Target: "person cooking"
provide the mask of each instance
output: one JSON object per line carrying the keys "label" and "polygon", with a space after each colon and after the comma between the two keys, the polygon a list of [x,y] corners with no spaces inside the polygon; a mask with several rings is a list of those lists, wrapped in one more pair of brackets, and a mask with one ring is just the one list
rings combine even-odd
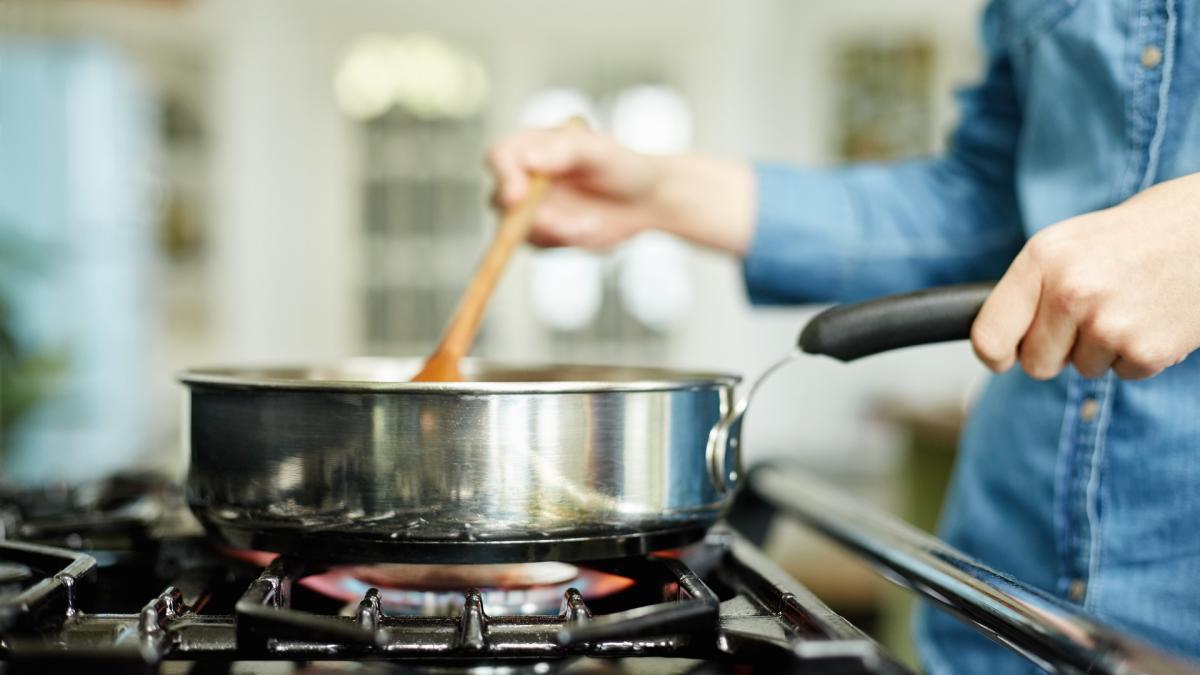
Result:
{"label": "person cooking", "polygon": [[[1001,278],[973,325],[972,342],[978,357],[995,372],[969,418],[940,530],[940,537],[987,564],[1082,606],[1094,616],[1182,654],[1200,658],[1200,358],[1188,358],[1200,339],[1200,1],[1179,0],[993,0],[981,19],[987,66],[981,82],[961,95],[962,119],[944,155],[924,160],[815,169],[748,163],[698,155],[654,157],[635,153],[600,133],[577,129],[520,131],[498,142],[488,155],[500,205],[512,205],[524,195],[531,171],[560,178],[538,213],[531,240],[542,246],[607,247],[651,227],[742,257],[748,295],[757,303],[844,301],[944,284]],[[1018,673],[1036,668],[947,615],[922,609],[916,643],[930,673]]]}

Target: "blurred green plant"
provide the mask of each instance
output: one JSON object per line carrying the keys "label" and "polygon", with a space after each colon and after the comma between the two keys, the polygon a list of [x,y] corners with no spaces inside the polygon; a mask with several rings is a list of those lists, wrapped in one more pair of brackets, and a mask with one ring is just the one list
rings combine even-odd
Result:
{"label": "blurred green plant", "polygon": [[62,353],[24,347],[18,337],[15,327],[16,318],[10,298],[12,293],[11,280],[16,276],[38,274],[44,271],[44,256],[26,241],[10,236],[0,236],[0,460],[4,456],[16,423],[55,389],[58,378],[65,369],[66,359]]}

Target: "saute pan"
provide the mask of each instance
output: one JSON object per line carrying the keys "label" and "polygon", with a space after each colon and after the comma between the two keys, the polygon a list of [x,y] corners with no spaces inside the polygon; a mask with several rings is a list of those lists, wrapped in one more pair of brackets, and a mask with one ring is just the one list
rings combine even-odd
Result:
{"label": "saute pan", "polygon": [[[749,396],[735,403],[736,376],[653,368],[500,364],[472,360],[465,365],[468,382],[409,383],[419,360],[362,359],[326,367],[194,369],[180,376],[187,388],[188,502],[213,535],[233,546],[294,553],[316,558],[454,563],[597,559],[638,554],[693,542],[722,514],[738,481],[740,427]],[[801,351],[848,360],[905,346],[966,338],[990,284],[942,288],[832,308],[812,319],[799,338]]]}

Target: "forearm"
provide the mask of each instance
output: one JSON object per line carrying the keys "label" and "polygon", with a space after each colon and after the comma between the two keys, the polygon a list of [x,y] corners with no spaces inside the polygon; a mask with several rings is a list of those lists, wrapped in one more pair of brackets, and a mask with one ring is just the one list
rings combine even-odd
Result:
{"label": "forearm", "polygon": [[1012,187],[1003,171],[998,178],[977,172],[975,167],[951,155],[940,160],[816,170],[763,166],[703,155],[692,154],[654,158],[654,187],[647,195],[639,229],[655,228],[746,259],[748,284],[755,301],[769,302],[844,299],[998,275],[1023,242]]}
{"label": "forearm", "polygon": [[749,245],[755,220],[755,177],[752,167],[746,162],[695,154],[655,158],[659,168],[659,178],[651,200],[652,226],[700,244],[744,257]]}
{"label": "forearm", "polygon": [[792,303],[855,299],[937,285],[998,277],[1024,241],[1013,193],[1009,182],[988,180],[950,155],[941,159],[823,169],[809,169],[766,164],[757,167],[756,222],[745,258],[745,277],[752,300],[758,303]]}

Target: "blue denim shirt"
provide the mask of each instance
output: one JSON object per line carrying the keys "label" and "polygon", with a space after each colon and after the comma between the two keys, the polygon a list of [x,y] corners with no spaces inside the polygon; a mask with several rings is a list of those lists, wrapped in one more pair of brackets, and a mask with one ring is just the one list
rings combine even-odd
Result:
{"label": "blue denim shirt", "polygon": [[[998,278],[1031,233],[1065,218],[1114,205],[1155,183],[1200,171],[1200,3],[1193,0],[993,0],[983,16],[983,35],[988,64],[983,80],[961,96],[962,121],[943,157],[901,163],[812,170],[766,165],[758,167],[758,223],[743,271],[752,300],[768,303],[847,300],[941,284]],[[1134,383],[1108,375],[1088,381],[1070,368],[1051,382],[1036,382],[1017,370],[992,379],[969,419],[941,529],[943,538],[999,569],[1084,606],[1100,618],[1180,653],[1200,658],[1200,356],[1194,356],[1154,378]],[[926,611],[919,622],[918,642],[927,667],[933,673],[1022,672],[1032,668],[946,616]]]}

